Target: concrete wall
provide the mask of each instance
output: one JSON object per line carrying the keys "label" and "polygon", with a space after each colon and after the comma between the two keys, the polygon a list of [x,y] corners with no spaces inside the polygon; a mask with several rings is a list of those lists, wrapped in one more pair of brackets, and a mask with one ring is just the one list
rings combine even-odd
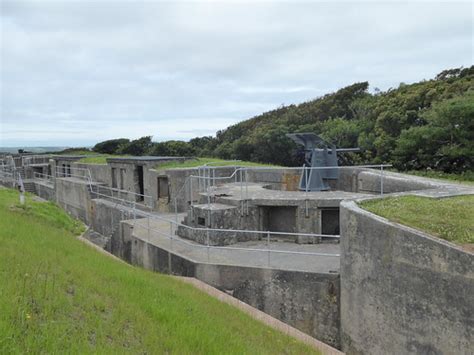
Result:
{"label": "concrete wall", "polygon": [[336,347],[340,346],[339,330],[340,326],[339,319],[339,274],[325,274],[234,266],[198,263],[167,251],[137,238],[133,234],[133,228],[131,223],[124,221],[122,225],[122,243],[124,259],[135,265],[151,270],[196,278],[228,293],[248,304],[326,343]]}
{"label": "concrete wall", "polygon": [[472,354],[474,339],[474,254],[462,250],[452,244],[406,227],[389,222],[357,207],[356,202],[346,201],[341,204],[341,299],[342,349],[349,354]]}
{"label": "concrete wall", "polygon": [[[408,191],[421,190],[435,188],[439,185],[420,178],[415,177],[403,176],[402,174],[390,173],[385,172],[383,178],[383,187],[384,193],[392,193]],[[380,172],[370,171],[361,171],[358,175],[358,181],[357,192],[366,193],[380,193],[381,187],[381,176]]]}
{"label": "concrete wall", "polygon": [[46,200],[51,201],[56,201],[56,191],[53,183],[46,183],[42,181],[38,180],[34,182],[35,184],[35,193],[40,197]]}
{"label": "concrete wall", "polygon": [[117,205],[110,201],[101,199],[95,199],[91,201],[91,215],[90,224],[93,230],[99,233],[106,238],[107,242],[105,249],[115,255],[126,260],[126,256],[122,252],[127,249],[122,246],[123,242],[120,231],[121,226],[120,221],[132,218],[133,213],[130,209],[123,206]]}
{"label": "concrete wall", "polygon": [[[278,170],[270,169],[266,170],[260,168],[252,170],[252,168],[249,168],[248,173],[248,181],[251,182],[268,183],[272,188],[276,190],[293,191],[297,191],[299,187],[300,176],[301,174],[301,170],[291,169],[284,169]],[[245,177],[242,179],[245,180]]]}
{"label": "concrete wall", "polygon": [[[89,169],[91,175],[92,181],[97,182],[101,182],[111,186],[111,167],[106,164],[93,164],[77,163],[73,163],[71,166],[72,168]],[[82,170],[77,170],[73,173],[83,176],[87,176],[86,172]]]}
{"label": "concrete wall", "polygon": [[[162,176],[167,176],[169,183],[170,202],[168,210],[170,212],[175,212],[175,200],[176,198],[178,212],[183,212],[188,210],[189,204],[191,197],[190,190],[191,186],[190,182],[184,189],[183,186],[190,175],[199,176],[198,169],[194,168],[178,168],[180,169],[155,170],[153,177]],[[215,168],[215,177],[226,177],[231,175],[234,171],[234,167]],[[196,204],[199,200],[199,188],[198,179],[193,179],[192,188],[192,197]],[[218,184],[225,183],[234,182],[236,179],[227,179],[223,180],[216,180]],[[153,183],[156,189],[156,178]],[[156,190],[151,193],[156,195]],[[154,171],[150,171],[151,174]]]}
{"label": "concrete wall", "polygon": [[89,186],[86,182],[79,179],[69,178],[56,178],[56,202],[63,208],[77,218],[90,225],[90,205],[91,203],[89,190]]}

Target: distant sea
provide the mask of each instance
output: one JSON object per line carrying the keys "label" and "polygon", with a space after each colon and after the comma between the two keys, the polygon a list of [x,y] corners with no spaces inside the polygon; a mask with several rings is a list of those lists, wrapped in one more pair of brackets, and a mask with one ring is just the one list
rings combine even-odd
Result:
{"label": "distant sea", "polygon": [[50,152],[54,152],[61,151],[70,147],[60,147],[54,146],[56,147],[0,147],[0,153],[18,153],[19,148],[25,150],[23,151],[39,154]]}

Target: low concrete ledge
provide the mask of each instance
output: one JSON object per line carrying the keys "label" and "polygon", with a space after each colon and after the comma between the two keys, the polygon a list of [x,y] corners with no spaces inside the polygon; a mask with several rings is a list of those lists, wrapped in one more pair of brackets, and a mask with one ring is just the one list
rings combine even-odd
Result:
{"label": "low concrete ledge", "polygon": [[425,353],[440,354],[471,354],[474,338],[474,254],[466,251],[451,243],[414,229],[387,220],[362,209],[353,201],[343,201],[341,205],[341,333],[342,350],[350,354],[387,354],[392,353],[415,354]]}

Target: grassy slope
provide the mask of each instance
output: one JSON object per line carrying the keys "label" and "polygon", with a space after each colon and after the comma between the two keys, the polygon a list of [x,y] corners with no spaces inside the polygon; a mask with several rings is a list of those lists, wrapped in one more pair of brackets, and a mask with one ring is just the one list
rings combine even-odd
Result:
{"label": "grassy slope", "polygon": [[374,213],[396,222],[428,232],[428,233],[458,244],[474,243],[474,195],[439,199],[435,199],[413,196],[394,197],[365,201],[361,203],[362,207]]}
{"label": "grassy slope", "polygon": [[211,166],[246,166],[250,167],[254,166],[259,167],[270,167],[274,165],[259,163],[244,161],[226,160],[215,158],[200,157],[193,160],[189,160],[182,162],[170,162],[158,165],[157,169],[185,168],[198,167],[207,164]]}
{"label": "grassy slope", "polygon": [[239,354],[312,353],[306,346],[267,327],[234,308],[216,300],[188,285],[166,276],[131,267],[100,254],[73,237],[82,228],[53,204],[28,201],[29,208],[25,210],[13,206],[18,199],[16,191],[1,189],[0,194],[0,310],[0,353],[124,353],[163,353],[210,354],[233,353]]}
{"label": "grassy slope", "polygon": [[406,172],[401,171],[401,173],[437,179],[442,180],[459,183],[463,184],[474,185],[474,171],[467,171],[461,174],[457,174],[453,173],[451,174],[437,171],[429,170],[431,171],[423,170],[417,171],[414,170]]}
{"label": "grassy slope", "polygon": [[[185,161],[186,162],[170,162],[159,165],[158,169],[183,168],[197,167],[206,164],[210,164],[214,166],[231,166],[235,165],[244,166],[273,166],[271,165],[252,162],[238,161],[233,161],[225,160],[214,158],[197,158],[197,159]],[[123,155],[101,155],[99,156],[95,156],[85,157],[79,160],[78,163],[97,164],[107,164],[106,159],[112,157],[126,157]]]}
{"label": "grassy slope", "polygon": [[79,160],[78,161],[79,163],[96,164],[107,164],[106,158],[119,157],[125,157],[128,155],[115,155],[103,154],[105,155],[101,155],[86,157],[82,158]]}

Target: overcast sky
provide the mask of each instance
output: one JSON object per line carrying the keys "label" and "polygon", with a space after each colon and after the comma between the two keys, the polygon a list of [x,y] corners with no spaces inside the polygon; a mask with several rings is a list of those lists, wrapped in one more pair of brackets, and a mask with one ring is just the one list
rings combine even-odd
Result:
{"label": "overcast sky", "polygon": [[135,138],[152,134],[155,141],[189,138],[213,134],[219,129],[282,105],[306,101],[359,81],[369,81],[371,89],[396,87],[401,82],[409,83],[431,78],[444,69],[473,65],[473,7],[472,2],[336,2],[232,2],[70,1],[1,1],[1,58],[0,146],[66,145],[71,146],[90,145],[106,139],[121,137]]}

